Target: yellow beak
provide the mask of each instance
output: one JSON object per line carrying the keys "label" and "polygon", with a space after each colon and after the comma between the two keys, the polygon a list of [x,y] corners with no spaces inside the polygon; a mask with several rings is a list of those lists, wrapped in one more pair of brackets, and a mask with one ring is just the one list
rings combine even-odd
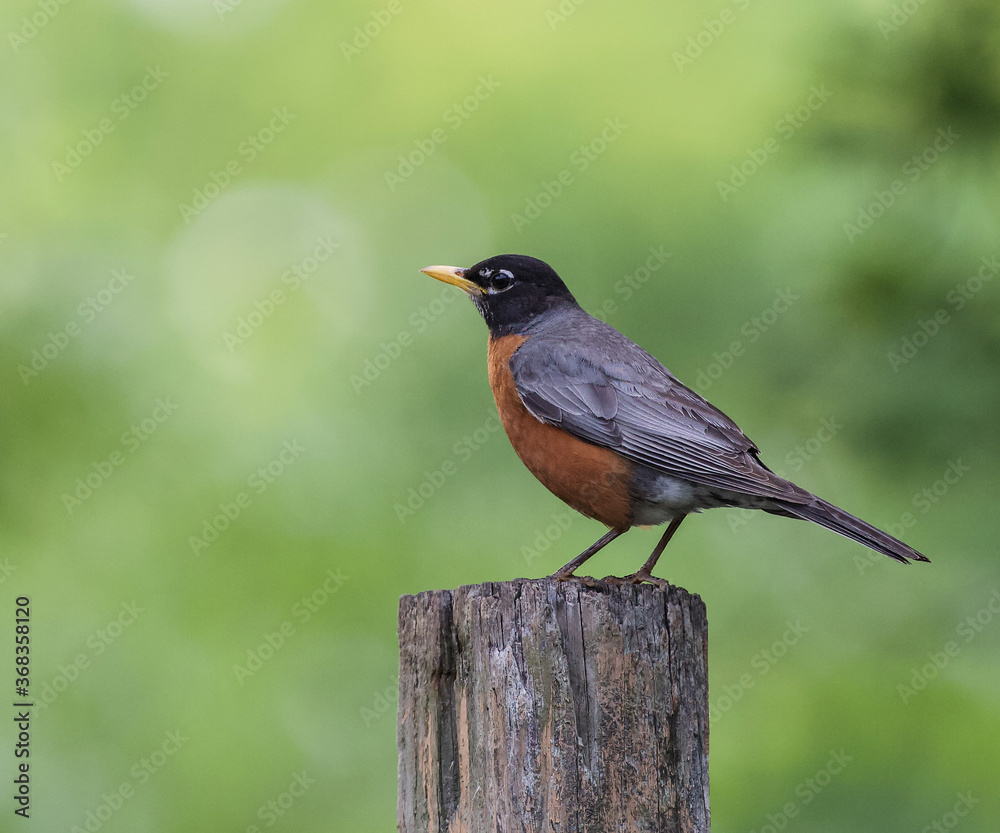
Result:
{"label": "yellow beak", "polygon": [[459,288],[471,296],[484,294],[483,289],[471,281],[467,280],[464,276],[466,270],[464,268],[441,265],[425,267],[420,271],[436,279]]}

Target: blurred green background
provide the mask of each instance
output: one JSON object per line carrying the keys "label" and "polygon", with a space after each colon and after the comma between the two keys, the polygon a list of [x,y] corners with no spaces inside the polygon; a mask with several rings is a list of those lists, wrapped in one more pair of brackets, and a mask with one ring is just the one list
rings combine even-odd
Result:
{"label": "blurred green background", "polygon": [[[775,470],[909,541],[934,561],[906,569],[816,526],[722,510],[685,523],[658,572],[705,598],[710,622],[712,812],[715,831],[920,831],[935,823],[994,832],[1000,819],[1000,578],[996,560],[1000,320],[1000,12],[995,3],[861,0],[823,4],[599,2],[487,3],[236,0],[10,0],[0,11],[0,270],[2,517],[3,689],[12,696],[14,598],[32,598],[33,804],[29,823],[12,816],[13,722],[2,718],[2,829],[144,831],[387,831],[395,826],[396,605],[401,593],[550,573],[602,534],[600,525],[572,514],[525,471],[496,425],[485,370],[485,327],[467,300],[417,272],[428,263],[466,265],[501,251],[532,254],[553,263],[583,304],[638,341],[740,423]],[[632,572],[660,533],[635,531],[594,560],[595,574]],[[831,752],[851,758],[831,778]]]}

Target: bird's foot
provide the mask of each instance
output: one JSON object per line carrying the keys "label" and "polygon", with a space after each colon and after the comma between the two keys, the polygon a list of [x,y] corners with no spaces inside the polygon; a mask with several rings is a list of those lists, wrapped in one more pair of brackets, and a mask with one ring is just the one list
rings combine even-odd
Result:
{"label": "bird's foot", "polygon": [[649,583],[658,587],[662,590],[668,590],[671,586],[669,582],[664,579],[652,576],[648,571],[640,570],[630,575],[621,577],[611,576],[606,576],[602,581],[609,584],[630,585],[636,585],[644,583]]}
{"label": "bird's foot", "polygon": [[599,582],[591,576],[579,576],[571,571],[560,570],[547,577],[559,583],[571,581],[578,581],[585,586],[590,588],[594,588],[598,586]]}

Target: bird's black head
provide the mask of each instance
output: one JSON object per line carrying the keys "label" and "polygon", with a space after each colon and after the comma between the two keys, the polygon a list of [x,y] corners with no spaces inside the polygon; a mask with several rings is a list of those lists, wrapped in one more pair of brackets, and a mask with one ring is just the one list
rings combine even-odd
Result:
{"label": "bird's black head", "polygon": [[470,296],[482,315],[494,337],[523,331],[536,316],[562,304],[576,305],[575,299],[556,272],[545,262],[530,256],[508,254],[491,257],[467,268],[444,266],[430,266],[421,271],[435,278],[459,287]]}

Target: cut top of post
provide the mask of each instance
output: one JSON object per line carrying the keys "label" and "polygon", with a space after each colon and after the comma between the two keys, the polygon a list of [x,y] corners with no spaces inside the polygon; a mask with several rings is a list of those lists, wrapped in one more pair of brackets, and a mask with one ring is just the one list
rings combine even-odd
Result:
{"label": "cut top of post", "polygon": [[702,599],[682,589],[542,579],[491,583],[401,597],[399,610],[400,690],[398,722],[400,831],[560,830],[568,833],[598,830],[659,831],[709,831],[708,766],[707,621]]}

